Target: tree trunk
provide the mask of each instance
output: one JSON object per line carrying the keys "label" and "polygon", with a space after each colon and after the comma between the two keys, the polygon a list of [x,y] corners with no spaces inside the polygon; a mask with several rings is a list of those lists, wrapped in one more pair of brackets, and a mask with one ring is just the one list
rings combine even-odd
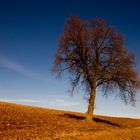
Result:
{"label": "tree trunk", "polygon": [[96,78],[94,78],[93,87],[91,87],[91,91],[89,101],[87,114],[86,119],[88,121],[93,121],[93,114],[95,102],[96,90]]}

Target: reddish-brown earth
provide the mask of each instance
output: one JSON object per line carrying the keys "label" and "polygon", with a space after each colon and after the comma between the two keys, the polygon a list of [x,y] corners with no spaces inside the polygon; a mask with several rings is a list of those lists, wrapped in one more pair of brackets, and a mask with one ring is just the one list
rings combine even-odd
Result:
{"label": "reddish-brown earth", "polygon": [[93,122],[91,123],[85,121],[85,114],[65,111],[61,111],[57,110],[26,106],[2,102],[0,102],[0,140],[54,140],[52,139],[61,140],[140,140],[140,119],[121,118],[113,117],[97,116],[96,114],[93,118]]}

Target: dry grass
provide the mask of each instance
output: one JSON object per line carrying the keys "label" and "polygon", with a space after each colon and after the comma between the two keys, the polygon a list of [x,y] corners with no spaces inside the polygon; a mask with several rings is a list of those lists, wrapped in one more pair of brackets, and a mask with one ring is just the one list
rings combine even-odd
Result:
{"label": "dry grass", "polygon": [[0,140],[54,140],[52,139],[61,140],[140,140],[140,119],[118,118],[112,117],[98,116],[94,116],[94,122],[92,123],[87,123],[84,118],[85,114],[79,113],[70,112],[47,109],[45,109],[36,107],[32,107],[8,103],[0,102]]}

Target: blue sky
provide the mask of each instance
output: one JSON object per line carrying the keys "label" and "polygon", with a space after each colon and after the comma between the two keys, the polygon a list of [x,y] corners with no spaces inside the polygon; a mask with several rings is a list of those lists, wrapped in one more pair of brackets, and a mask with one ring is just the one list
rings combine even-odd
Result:
{"label": "blue sky", "polygon": [[[10,1],[6,0],[4,1],[0,1],[0,100],[23,104],[31,105],[67,110],[82,112],[85,112],[87,108],[87,103],[84,99],[84,91],[81,90],[72,97],[70,95],[67,91],[70,87],[68,78],[68,74],[64,74],[61,80],[56,79],[55,76],[51,74],[50,70],[52,66],[54,56],[59,36],[62,32],[65,19],[72,15],[77,15],[84,19],[90,19],[96,16],[106,19],[107,24],[111,24],[115,26],[119,32],[124,34],[126,47],[130,50],[136,52],[136,58],[137,70],[140,74],[140,46],[139,48],[140,40],[140,11],[139,7],[140,3],[137,1],[121,1],[117,0],[115,1],[71,0],[60,0],[58,1],[54,0],[48,1],[50,0],[16,0]],[[137,92],[137,100],[136,107],[132,107],[129,105],[124,105],[119,99],[112,95],[107,99],[102,97],[102,93],[99,90],[97,93],[95,114],[99,114],[116,116],[131,117],[140,117],[140,91]]]}

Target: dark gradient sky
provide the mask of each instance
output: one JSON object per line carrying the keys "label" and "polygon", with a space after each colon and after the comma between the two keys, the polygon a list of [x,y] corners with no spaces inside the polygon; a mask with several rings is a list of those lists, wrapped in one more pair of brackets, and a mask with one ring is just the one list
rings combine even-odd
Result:
{"label": "dark gradient sky", "polygon": [[[96,16],[106,19],[107,24],[111,24],[116,27],[116,29],[124,35],[126,47],[136,53],[136,62],[138,71],[140,74],[140,46],[139,48],[140,40],[140,2],[136,1],[123,1],[115,0],[117,1],[79,0],[43,0],[19,0],[15,1],[1,0],[0,3],[0,100],[2,100],[40,106],[71,110],[80,111],[85,111],[87,104],[82,98],[83,91],[79,90],[81,94],[77,94],[71,99],[66,91],[69,87],[68,78],[68,74],[64,75],[63,80],[56,80],[55,76],[51,75],[50,71],[59,36],[63,30],[64,21],[71,15],[77,15],[84,19],[91,19]],[[99,114],[138,117],[140,116],[140,95],[137,96],[138,100],[136,108],[132,108],[131,106],[125,106],[118,100],[114,100],[114,97],[110,97],[106,101],[99,92],[97,96],[96,108],[95,113]]]}

